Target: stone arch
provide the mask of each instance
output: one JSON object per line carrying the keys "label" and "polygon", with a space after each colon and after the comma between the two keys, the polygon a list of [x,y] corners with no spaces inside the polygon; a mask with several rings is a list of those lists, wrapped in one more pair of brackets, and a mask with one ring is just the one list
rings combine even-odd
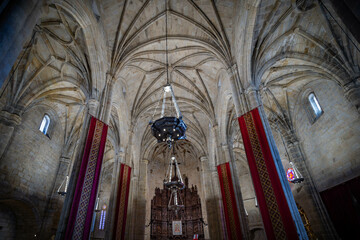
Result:
{"label": "stone arch", "polygon": [[35,237],[38,233],[41,226],[41,222],[39,213],[37,208],[29,201],[24,199],[12,198],[0,198],[0,215],[3,217],[8,216],[6,220],[8,224],[7,229],[3,229],[0,231],[9,231],[7,236],[13,236],[13,239],[31,239]]}
{"label": "stone arch", "polygon": [[[105,39],[103,38],[94,38],[103,33],[98,26],[97,20],[94,14],[89,14],[89,12],[92,12],[84,2],[78,1],[71,2],[57,1],[52,2],[57,6],[62,8],[72,16],[73,16],[82,28],[84,34],[87,47],[89,53],[89,57],[91,69],[92,87],[90,97],[97,99],[99,98],[99,92],[101,92],[105,86],[105,81],[100,81],[101,79],[106,80],[106,69],[107,55],[103,53],[107,53]],[[99,60],[100,57],[103,61]]]}

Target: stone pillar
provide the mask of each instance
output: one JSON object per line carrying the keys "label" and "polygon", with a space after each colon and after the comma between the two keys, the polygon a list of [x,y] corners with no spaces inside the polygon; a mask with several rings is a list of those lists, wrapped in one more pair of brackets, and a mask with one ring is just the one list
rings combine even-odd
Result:
{"label": "stone pillar", "polygon": [[0,137],[1,141],[0,142],[0,160],[1,160],[6,150],[11,143],[11,140],[16,126],[20,125],[22,120],[20,116],[16,114],[10,113],[4,110],[0,112]]}
{"label": "stone pillar", "polygon": [[87,138],[90,121],[90,115],[86,114],[84,118],[84,123],[81,130],[79,142],[77,146],[75,152],[76,150],[73,166],[71,172],[68,189],[66,196],[65,201],[62,208],[60,219],[55,239],[57,240],[61,240],[65,238],[65,234],[68,220],[72,204],[73,197],[74,197],[77,180],[82,160],[82,157],[85,146],[85,143]]}
{"label": "stone pillar", "polygon": [[109,216],[106,220],[107,221],[106,226],[105,239],[112,239],[113,235],[113,230],[115,222],[116,208],[116,204],[117,204],[116,200],[118,192],[118,188],[120,172],[120,166],[121,164],[124,160],[124,156],[125,156],[124,152],[117,152],[115,158],[112,175],[111,184],[111,191],[108,210]]}
{"label": "stone pillar", "polygon": [[214,210],[216,209],[217,220],[215,221],[218,221],[217,227],[218,229],[214,239],[226,239],[226,234],[225,217],[222,208],[223,204],[222,202],[220,185],[219,181],[219,177],[217,171],[218,170],[210,170],[211,174],[213,190],[213,204]]}
{"label": "stone pillar", "polygon": [[0,85],[0,89],[8,76],[26,41],[30,39],[35,25],[38,19],[40,18],[42,10],[42,0],[11,0],[6,3],[0,14]]}
{"label": "stone pillar", "polygon": [[114,77],[109,73],[107,73],[106,76],[106,85],[104,91],[102,102],[102,106],[100,116],[101,114],[101,118],[107,125],[108,123],[111,115],[112,103],[113,88],[114,82]]}
{"label": "stone pillar", "polygon": [[209,206],[207,206],[208,202],[209,199],[210,201],[211,193],[211,186],[207,181],[207,171],[208,159],[206,156],[202,156],[201,158],[200,156],[201,166],[201,179],[200,177],[202,187],[203,189],[203,194],[201,197],[201,201],[202,213],[204,221],[208,224],[206,227],[204,224],[204,233],[205,239],[210,239],[209,231],[209,222],[208,213],[206,209],[208,208],[210,210]]}
{"label": "stone pillar", "polygon": [[52,229],[57,228],[58,219],[54,219],[54,213],[61,208],[64,201],[65,197],[58,194],[58,190],[61,186],[65,188],[66,182],[66,178],[70,164],[71,164],[71,158],[67,156],[63,155],[60,158],[56,177],[52,183],[52,187],[48,195],[48,199],[46,205],[39,235],[39,239],[46,239],[50,238],[52,233]]}
{"label": "stone pillar", "polygon": [[[135,201],[134,201],[136,205],[135,208],[133,220],[133,239],[139,239],[144,238],[145,234],[146,216],[146,210],[147,177],[147,169],[149,161],[147,159],[143,159],[140,163],[140,167],[137,191],[136,194]],[[149,238],[150,240],[150,236],[149,234]],[[147,210],[150,211],[150,209]]]}
{"label": "stone pillar", "polygon": [[248,223],[243,202],[242,194],[241,192],[239,176],[237,174],[236,165],[231,156],[230,151],[230,150],[227,144],[222,144],[222,149],[224,153],[225,157],[225,162],[231,162],[230,167],[234,188],[238,209],[239,219],[240,217],[241,231],[244,238],[245,239],[250,239],[248,224]]}
{"label": "stone pillar", "polygon": [[[145,223],[146,225],[149,224],[150,220],[151,202],[151,198],[147,199],[147,196],[149,196],[149,191],[147,183],[148,183],[148,170],[149,160],[145,159],[143,159],[142,162],[143,174],[140,189],[143,193],[145,198],[145,204],[144,213]],[[145,228],[144,237],[144,239],[150,239],[150,228],[151,226]]]}
{"label": "stone pillar", "polygon": [[254,109],[258,107],[259,112],[267,139],[269,146],[280,182],[282,187],[282,190],[284,194],[290,211],[296,227],[297,231],[300,236],[305,238],[307,235],[304,227],[302,223],[302,220],[298,211],[294,198],[287,180],[286,176],[275,141],[267,118],[265,112],[262,102],[261,97],[257,88],[251,86],[246,90],[247,94],[249,106],[250,106],[250,110]]}
{"label": "stone pillar", "polygon": [[258,89],[253,86],[248,87],[245,92],[246,94],[247,100],[249,107],[249,111],[259,106],[261,102],[261,99],[258,93],[259,92]]}
{"label": "stone pillar", "polygon": [[360,112],[360,77],[357,77],[348,83],[343,86],[344,90],[345,97],[355,106],[359,114]]}
{"label": "stone pillar", "polygon": [[100,105],[98,100],[93,98],[88,100],[88,112],[90,115],[95,117],[98,118],[99,114],[99,105]]}
{"label": "stone pillar", "polygon": [[[240,117],[241,113],[245,112],[244,107],[244,106],[240,104],[240,99],[239,92],[241,95],[241,89],[239,89],[237,82],[237,66],[235,63],[233,66],[228,68],[227,72],[228,72],[232,94],[234,105],[235,105],[236,115]],[[245,102],[243,101],[242,101],[243,103]]]}
{"label": "stone pillar", "polygon": [[337,234],[328,215],[325,207],[323,203],[317,190],[307,166],[299,143],[296,136],[292,133],[288,133],[285,137],[285,141],[286,147],[290,156],[289,160],[293,162],[297,168],[304,178],[304,182],[295,186],[294,196],[297,202],[301,203],[302,207],[306,210],[306,214],[310,217],[310,221],[312,229],[317,232],[322,232],[324,236],[316,236],[326,239],[336,239]]}
{"label": "stone pillar", "polygon": [[[125,239],[136,239],[136,226],[138,223],[137,221],[141,220],[137,218],[137,208],[138,194],[139,186],[138,188],[139,182],[139,177],[137,176],[133,176],[132,178],[131,176],[130,190],[130,194],[128,204],[127,218],[125,235]],[[145,225],[144,223],[143,228]]]}

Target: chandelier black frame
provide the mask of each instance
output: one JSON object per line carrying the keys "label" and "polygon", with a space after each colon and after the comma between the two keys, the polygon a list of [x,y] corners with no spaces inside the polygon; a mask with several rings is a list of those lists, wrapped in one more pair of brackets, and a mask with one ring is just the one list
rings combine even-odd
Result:
{"label": "chandelier black frame", "polygon": [[[166,79],[167,83],[163,89],[163,100],[162,104],[161,117],[155,121],[151,120],[149,123],[151,126],[152,135],[157,139],[158,143],[162,142],[166,142],[170,149],[175,141],[187,138],[185,134],[187,127],[185,123],[182,119],[182,115],[176,100],[174,92],[172,87],[170,83],[169,71],[168,54],[168,9],[167,0],[165,0],[166,13],[165,16],[165,26],[166,58]],[[166,97],[169,92],[171,95],[171,99],[174,105],[176,112],[176,116],[165,116]],[[153,118],[157,109],[155,108]]]}

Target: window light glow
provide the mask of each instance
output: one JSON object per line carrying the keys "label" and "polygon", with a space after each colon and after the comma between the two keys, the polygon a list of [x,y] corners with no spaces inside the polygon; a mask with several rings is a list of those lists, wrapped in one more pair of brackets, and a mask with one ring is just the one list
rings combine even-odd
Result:
{"label": "window light glow", "polygon": [[106,205],[104,204],[102,208],[100,217],[99,230],[104,230],[105,221],[106,217]]}
{"label": "window light glow", "polygon": [[171,87],[168,85],[169,86],[165,86],[164,89],[165,92],[170,92],[171,91]]}
{"label": "window light glow", "polygon": [[318,117],[322,114],[322,110],[320,105],[319,104],[317,99],[313,93],[310,93],[309,97],[308,98],[309,101],[314,112],[316,116],[317,117]]}
{"label": "window light glow", "polygon": [[50,123],[50,117],[47,115],[44,116],[39,129],[42,133],[46,135],[47,134]]}

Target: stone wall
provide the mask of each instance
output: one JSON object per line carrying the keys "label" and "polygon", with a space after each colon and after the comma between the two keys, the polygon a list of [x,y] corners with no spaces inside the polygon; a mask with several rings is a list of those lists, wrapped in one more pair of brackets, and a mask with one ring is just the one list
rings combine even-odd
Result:
{"label": "stone wall", "polygon": [[[30,109],[23,115],[21,124],[15,127],[13,134],[0,162],[1,179],[0,194],[1,198],[7,199],[7,203],[2,203],[1,206],[8,206],[13,201],[21,201],[30,208],[36,208],[35,211],[39,213],[38,225],[33,230],[33,235],[40,231],[41,223],[40,219],[44,217],[45,209],[48,205],[48,202],[53,190],[55,178],[57,174],[60,155],[62,147],[63,131],[61,125],[53,111],[46,107],[40,105]],[[51,120],[48,137],[38,130],[44,114],[48,114]]]}
{"label": "stone wall", "polygon": [[356,177],[360,175],[360,161],[359,157],[360,151],[360,144],[354,144],[360,142],[360,125],[359,116],[355,109],[345,98],[340,87],[336,83],[329,81],[318,81],[310,83],[304,87],[304,91],[309,89],[314,92],[324,112],[320,118],[313,123],[311,123],[306,112],[304,105],[302,104],[303,96],[299,96],[295,110],[295,127],[301,144],[304,150],[308,167],[313,178],[318,191],[322,191],[326,189]]}
{"label": "stone wall", "polygon": [[2,206],[0,206],[0,239],[6,239],[10,240],[15,239],[15,234],[16,218],[14,214],[11,210],[6,208]]}

